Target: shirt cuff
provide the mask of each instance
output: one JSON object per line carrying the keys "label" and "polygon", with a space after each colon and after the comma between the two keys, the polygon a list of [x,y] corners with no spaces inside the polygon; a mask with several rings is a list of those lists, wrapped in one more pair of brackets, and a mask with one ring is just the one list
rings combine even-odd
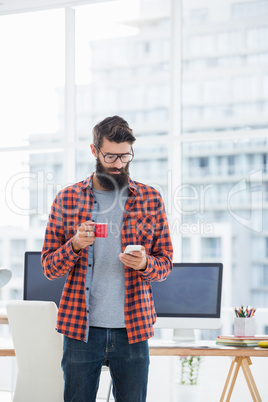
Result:
{"label": "shirt cuff", "polygon": [[147,266],[145,270],[143,271],[137,271],[142,278],[150,281],[152,277],[152,274],[154,270],[154,261],[152,257],[148,255],[147,256]]}
{"label": "shirt cuff", "polygon": [[69,239],[65,244],[65,251],[68,256],[69,257],[71,261],[75,261],[75,262],[80,258],[82,257],[82,249],[77,253],[73,250],[72,243],[72,239]]}

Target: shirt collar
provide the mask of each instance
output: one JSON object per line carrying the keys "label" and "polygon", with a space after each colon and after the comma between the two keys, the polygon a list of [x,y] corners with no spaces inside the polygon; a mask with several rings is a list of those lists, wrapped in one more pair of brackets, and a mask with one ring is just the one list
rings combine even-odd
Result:
{"label": "shirt collar", "polygon": [[136,182],[129,178],[128,180],[129,184],[129,189],[135,196],[138,192],[138,187],[136,183]]}
{"label": "shirt collar", "polygon": [[81,187],[83,190],[87,188],[88,187],[92,188],[92,184],[93,172],[88,178],[83,181]]}

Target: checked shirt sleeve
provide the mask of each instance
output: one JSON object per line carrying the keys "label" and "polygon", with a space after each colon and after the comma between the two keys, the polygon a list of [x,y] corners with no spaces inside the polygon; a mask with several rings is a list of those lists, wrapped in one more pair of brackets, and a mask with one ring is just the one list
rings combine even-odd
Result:
{"label": "checked shirt sleeve", "polygon": [[71,243],[71,238],[68,238],[68,230],[66,236],[66,222],[63,217],[62,209],[62,193],[60,192],[56,197],[52,205],[50,214],[46,230],[41,259],[45,275],[50,279],[52,279],[63,276],[70,271],[81,256],[81,252],[78,254],[74,253]]}
{"label": "checked shirt sleeve", "polygon": [[153,241],[151,251],[147,256],[147,267],[145,271],[138,271],[139,275],[146,281],[164,281],[170,272],[172,267],[173,249],[170,234],[168,222],[162,197],[160,197],[158,207],[156,211],[156,221]]}

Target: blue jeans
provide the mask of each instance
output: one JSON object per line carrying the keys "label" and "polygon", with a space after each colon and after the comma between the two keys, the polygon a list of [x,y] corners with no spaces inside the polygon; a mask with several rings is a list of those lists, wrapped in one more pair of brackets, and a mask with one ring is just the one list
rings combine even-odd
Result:
{"label": "blue jeans", "polygon": [[113,383],[113,394],[116,402],[146,402],[149,362],[149,354],[148,341],[144,341],[132,344],[128,343],[127,333],[125,328],[113,329],[91,327],[89,333],[89,339],[87,343],[64,336],[64,346],[62,364],[65,384],[64,391],[64,402],[95,402],[98,389],[102,365],[108,365]]}

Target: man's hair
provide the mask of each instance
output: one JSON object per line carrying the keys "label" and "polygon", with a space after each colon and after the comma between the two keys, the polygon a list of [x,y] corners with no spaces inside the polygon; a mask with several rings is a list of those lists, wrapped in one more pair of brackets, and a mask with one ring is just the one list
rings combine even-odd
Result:
{"label": "man's hair", "polygon": [[96,148],[100,148],[102,146],[104,136],[108,141],[119,143],[123,142],[127,142],[132,145],[136,139],[133,134],[133,130],[129,126],[127,122],[122,118],[118,116],[114,116],[112,117],[108,117],[103,120],[96,125],[93,129],[93,143]]}

